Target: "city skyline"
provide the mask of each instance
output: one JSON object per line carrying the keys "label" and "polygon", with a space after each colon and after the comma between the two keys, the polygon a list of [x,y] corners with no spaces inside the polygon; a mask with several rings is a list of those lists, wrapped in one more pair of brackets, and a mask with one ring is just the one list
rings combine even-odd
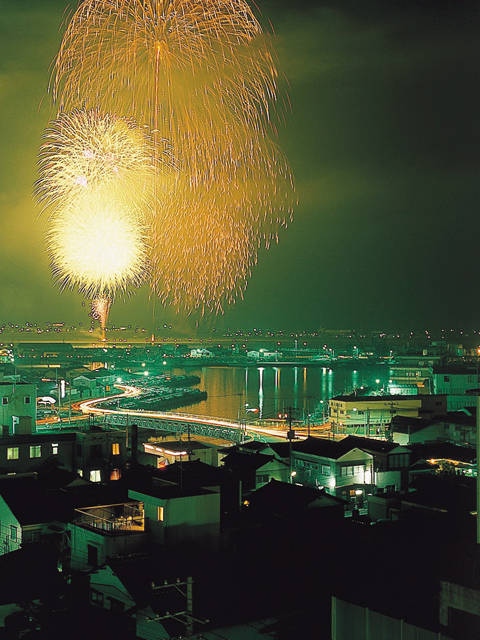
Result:
{"label": "city skyline", "polygon": [[[407,2],[399,6],[376,2],[365,3],[360,14],[349,1],[290,7],[285,3],[261,2],[262,19],[272,22],[276,35],[280,69],[287,77],[292,105],[279,139],[294,171],[298,201],[293,223],[280,234],[279,244],[260,254],[244,298],[228,308],[223,317],[207,316],[200,325],[302,327],[333,326],[476,326],[480,305],[474,302],[472,280],[476,274],[476,239],[480,227],[474,212],[478,193],[475,115],[479,91],[474,87],[480,50],[476,36],[479,20],[474,4]],[[60,0],[21,4],[5,0],[1,24],[3,70],[0,77],[3,146],[0,175],[1,229],[4,238],[3,273],[0,283],[3,320],[58,320],[88,324],[88,306],[77,293],[59,293],[52,280],[43,238],[45,223],[31,196],[36,173],[36,160],[42,132],[54,112],[47,91],[51,65],[63,33],[62,22],[68,3]],[[110,319],[117,324],[136,322],[149,326],[171,323],[180,330],[195,326],[196,317],[187,320],[150,298],[145,288],[126,301],[116,300]]]}

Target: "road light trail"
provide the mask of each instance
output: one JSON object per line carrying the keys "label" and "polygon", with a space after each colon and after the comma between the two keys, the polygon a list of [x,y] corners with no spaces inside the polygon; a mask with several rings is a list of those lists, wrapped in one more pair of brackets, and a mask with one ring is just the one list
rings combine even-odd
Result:
{"label": "road light trail", "polygon": [[[84,414],[97,415],[126,415],[132,417],[145,418],[157,420],[165,420],[191,423],[216,427],[225,427],[233,429],[245,429],[245,425],[237,421],[226,420],[221,418],[201,416],[192,414],[173,412],[151,411],[124,409],[108,409],[97,406],[103,402],[118,398],[139,396],[142,392],[140,388],[124,385],[115,385],[115,387],[123,390],[123,393],[90,400],[79,404],[79,408]],[[248,432],[284,439],[286,436],[285,432],[281,430],[265,428],[257,426],[248,425]],[[305,436],[299,436],[301,440]]]}

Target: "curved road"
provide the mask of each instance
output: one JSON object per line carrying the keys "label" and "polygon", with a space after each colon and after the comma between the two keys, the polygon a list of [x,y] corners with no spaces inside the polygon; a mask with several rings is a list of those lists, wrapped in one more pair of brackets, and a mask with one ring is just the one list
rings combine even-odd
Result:
{"label": "curved road", "polygon": [[255,434],[285,440],[287,432],[280,430],[248,425],[248,433],[245,432],[247,426],[237,421],[232,421],[219,418],[194,415],[175,412],[150,411],[126,409],[108,409],[96,406],[103,402],[117,398],[140,396],[143,390],[131,386],[118,384],[114,387],[121,389],[122,393],[116,395],[88,400],[79,404],[79,408],[84,414],[112,416],[120,416],[133,417],[146,420],[175,422],[193,425],[201,425],[214,428],[223,428],[232,431],[232,441],[238,441],[241,435]]}

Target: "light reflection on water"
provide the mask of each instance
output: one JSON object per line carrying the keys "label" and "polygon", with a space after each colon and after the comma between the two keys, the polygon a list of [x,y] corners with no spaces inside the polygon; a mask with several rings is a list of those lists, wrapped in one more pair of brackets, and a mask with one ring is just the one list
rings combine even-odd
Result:
{"label": "light reflection on water", "polygon": [[[257,367],[227,367],[215,366],[184,370],[176,369],[171,373],[178,374],[186,373],[199,376],[201,380],[199,388],[207,391],[207,399],[197,404],[182,408],[181,411],[231,419],[242,419],[249,416],[267,419],[276,417],[290,407],[294,407],[298,418],[303,418],[316,409],[321,412],[322,408],[322,400],[326,410],[329,398],[336,395],[366,386],[375,391],[385,387],[388,381],[388,366],[370,366],[357,369],[345,367],[333,369],[319,367],[297,366],[277,367],[266,363]],[[252,409],[259,409],[255,414]]]}

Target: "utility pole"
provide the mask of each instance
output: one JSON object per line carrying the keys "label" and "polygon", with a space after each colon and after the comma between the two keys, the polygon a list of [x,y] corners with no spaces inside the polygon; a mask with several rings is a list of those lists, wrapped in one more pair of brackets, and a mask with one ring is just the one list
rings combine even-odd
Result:
{"label": "utility pole", "polygon": [[204,620],[198,619],[193,616],[193,581],[192,577],[188,577],[183,581],[177,579],[175,583],[169,583],[166,581],[161,585],[152,584],[152,591],[154,594],[165,589],[175,590],[185,599],[185,607],[179,611],[171,612],[167,612],[163,615],[155,616],[151,621],[160,621],[168,619],[175,620],[184,626],[185,632],[185,637],[189,638],[193,636],[194,628],[194,623],[206,624],[209,620]]}
{"label": "utility pole", "polygon": [[293,413],[296,409],[292,407],[286,407],[286,417],[288,424],[287,438],[289,442],[289,482],[293,484],[292,459],[292,441],[295,437],[295,432],[292,428],[293,417]]}

